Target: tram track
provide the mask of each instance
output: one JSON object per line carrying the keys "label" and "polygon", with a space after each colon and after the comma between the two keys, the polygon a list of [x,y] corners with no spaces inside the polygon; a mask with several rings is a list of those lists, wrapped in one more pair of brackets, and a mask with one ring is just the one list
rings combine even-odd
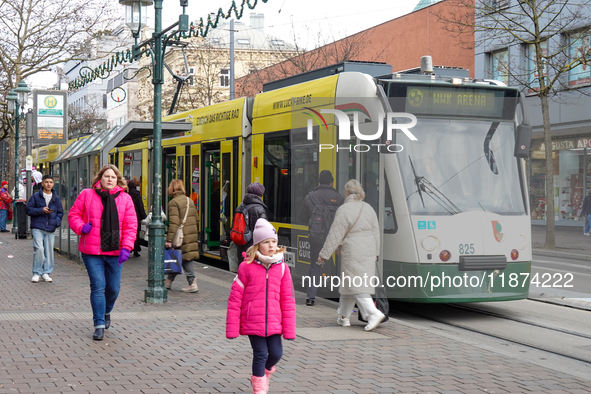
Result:
{"label": "tram track", "polygon": [[486,336],[569,359],[577,362],[584,363],[587,367],[591,366],[591,355],[587,349],[591,349],[591,335],[546,324],[493,312],[466,305],[451,304],[447,305],[435,304],[422,304],[394,303],[392,309],[407,315],[420,318],[439,323],[459,329]]}

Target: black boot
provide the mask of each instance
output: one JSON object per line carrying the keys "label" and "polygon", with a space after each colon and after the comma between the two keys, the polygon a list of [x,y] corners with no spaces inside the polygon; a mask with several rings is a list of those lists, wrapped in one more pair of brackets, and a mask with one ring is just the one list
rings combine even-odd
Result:
{"label": "black boot", "polygon": [[96,328],[94,333],[93,336],[93,340],[101,341],[104,337],[104,328]]}
{"label": "black boot", "polygon": [[104,318],[105,322],[105,329],[109,329],[111,321],[110,314],[104,316],[106,317]]}

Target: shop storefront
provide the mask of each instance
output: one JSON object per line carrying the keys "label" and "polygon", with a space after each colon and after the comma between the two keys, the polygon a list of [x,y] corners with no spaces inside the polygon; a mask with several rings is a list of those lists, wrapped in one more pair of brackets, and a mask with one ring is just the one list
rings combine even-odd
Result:
{"label": "shop storefront", "polygon": [[552,210],[547,208],[545,193],[546,184],[545,145],[542,140],[534,140],[532,144],[531,156],[528,164],[530,184],[530,194],[531,216],[533,224],[544,224],[548,213],[553,212],[557,225],[564,225],[583,226],[580,216],[583,200],[586,194],[591,188],[591,136],[587,135],[582,137],[556,140],[552,140],[552,155],[554,170],[553,178],[554,196],[554,206]]}

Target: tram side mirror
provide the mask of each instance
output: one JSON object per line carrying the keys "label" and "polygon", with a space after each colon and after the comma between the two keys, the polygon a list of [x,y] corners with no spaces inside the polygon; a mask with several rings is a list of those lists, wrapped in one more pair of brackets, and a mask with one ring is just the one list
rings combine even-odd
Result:
{"label": "tram side mirror", "polygon": [[514,156],[518,158],[529,158],[531,145],[532,130],[532,126],[523,124],[520,124],[517,128],[515,146],[514,152]]}

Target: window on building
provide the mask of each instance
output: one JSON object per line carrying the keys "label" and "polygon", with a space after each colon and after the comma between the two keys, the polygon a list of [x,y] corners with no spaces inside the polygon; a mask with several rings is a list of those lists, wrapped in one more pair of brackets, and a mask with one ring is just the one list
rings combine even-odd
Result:
{"label": "window on building", "polygon": [[212,44],[218,44],[220,43],[220,39],[218,38],[212,38],[211,40]]}
{"label": "window on building", "polygon": [[236,40],[238,44],[243,45],[250,45],[250,40],[248,39],[238,39]]}
{"label": "window on building", "polygon": [[229,80],[229,75],[230,77],[229,70],[230,69],[221,69],[220,72],[220,86],[223,87],[227,87],[230,85]]}
{"label": "window on building", "polygon": [[[535,49],[535,44],[530,44],[527,49],[527,68],[529,83],[529,93],[539,90],[540,82],[540,76],[538,72],[537,63],[537,57]],[[541,45],[542,52],[542,56],[546,56],[548,52],[547,51],[547,42],[543,42]],[[543,59],[543,76],[547,76],[547,68],[546,63]]]}
{"label": "window on building", "polygon": [[107,109],[107,105],[108,101],[107,98],[107,94],[103,94],[103,109]]}
{"label": "window on building", "polygon": [[492,0],[493,7],[498,10],[501,10],[509,7],[510,3],[510,0]]}
{"label": "window on building", "polygon": [[271,44],[275,46],[283,46],[285,45],[283,40],[271,40]]}
{"label": "window on building", "polygon": [[491,74],[491,78],[495,80],[503,82],[508,85],[509,68],[508,57],[508,51],[509,50],[505,49],[500,51],[494,52],[491,55],[492,61]]}
{"label": "window on building", "polygon": [[569,57],[571,60],[586,60],[585,64],[581,64],[569,71],[568,81],[570,86],[587,85],[591,83],[591,33],[587,32],[582,33],[574,33],[568,37],[569,53]]}

